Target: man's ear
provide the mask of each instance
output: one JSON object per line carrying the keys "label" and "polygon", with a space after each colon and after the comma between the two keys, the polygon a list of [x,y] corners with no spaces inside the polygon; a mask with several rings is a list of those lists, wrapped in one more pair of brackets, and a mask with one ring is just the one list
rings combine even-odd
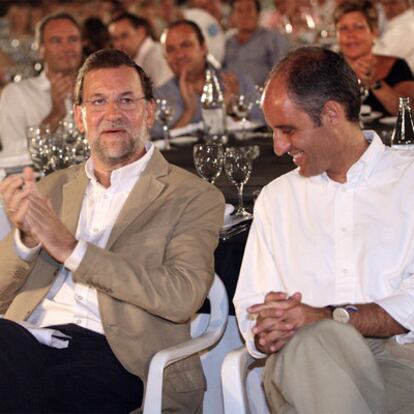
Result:
{"label": "man's ear", "polygon": [[73,107],[74,119],[77,127],[80,132],[83,133],[85,132],[85,128],[83,120],[82,109],[83,108],[79,105],[74,105]]}
{"label": "man's ear", "polygon": [[155,120],[156,103],[154,99],[151,100],[146,102],[146,108],[145,106],[146,114],[145,120],[146,126],[147,128],[151,128]]}
{"label": "man's ear", "polygon": [[346,118],[344,109],[342,105],[335,101],[330,100],[326,102],[323,108],[321,116],[323,123],[325,122],[334,125],[345,118]]}

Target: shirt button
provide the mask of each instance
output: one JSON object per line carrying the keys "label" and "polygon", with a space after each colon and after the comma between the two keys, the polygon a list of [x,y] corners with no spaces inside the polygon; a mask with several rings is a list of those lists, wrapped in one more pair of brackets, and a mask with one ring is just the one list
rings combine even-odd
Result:
{"label": "shirt button", "polygon": [[347,232],[347,228],[344,227],[340,230],[344,233]]}
{"label": "shirt button", "polygon": [[80,295],[76,295],[76,299],[79,301],[82,301],[83,299],[84,298]]}
{"label": "shirt button", "polygon": [[344,269],[346,268],[342,269],[342,271],[345,275],[346,274],[348,273],[348,269]]}
{"label": "shirt button", "polygon": [[76,324],[81,325],[82,322],[79,318],[76,322]]}

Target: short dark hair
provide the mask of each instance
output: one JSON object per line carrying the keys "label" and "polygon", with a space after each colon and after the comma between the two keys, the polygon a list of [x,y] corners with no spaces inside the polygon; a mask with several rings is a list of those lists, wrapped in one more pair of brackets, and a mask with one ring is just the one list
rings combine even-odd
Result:
{"label": "short dark hair", "polygon": [[361,13],[364,17],[371,31],[377,29],[378,25],[378,13],[377,9],[373,3],[369,0],[363,0],[365,1],[357,0],[346,0],[337,6],[334,12],[334,22],[336,26],[340,19],[345,15],[352,12],[357,12]]}
{"label": "short dark hair", "polygon": [[44,31],[46,26],[50,21],[59,20],[67,20],[71,22],[74,26],[78,28],[80,35],[82,35],[82,29],[80,25],[76,19],[70,14],[66,12],[61,12],[59,13],[46,15],[37,25],[36,28],[35,38],[38,45],[41,46],[44,41],[43,36],[44,38]]}
{"label": "short dark hair", "polygon": [[[86,74],[94,70],[108,68],[117,68],[123,66],[131,67],[138,73],[144,93],[145,100],[149,101],[154,99],[152,87],[152,81],[142,68],[135,63],[129,56],[120,50],[112,49],[102,49],[90,55],[85,61],[78,73],[75,86],[74,97],[74,103],[79,106],[83,101],[83,85]],[[108,81],[110,83],[109,78]]]}
{"label": "short dark hair", "polygon": [[[252,0],[254,3],[256,9],[259,14],[261,11],[261,4],[260,0]],[[239,0],[231,0],[230,3],[231,9],[233,9],[235,5]]]}
{"label": "short dark hair", "polygon": [[147,36],[151,36],[152,28],[148,20],[142,17],[140,17],[134,14],[126,12],[124,12],[118,15],[109,22],[108,25],[109,26],[122,20],[128,20],[132,26],[136,29],[143,27],[145,30]]}
{"label": "short dark hair", "polygon": [[270,83],[272,79],[278,77],[285,80],[288,96],[309,115],[316,126],[321,126],[321,113],[326,102],[330,100],[340,103],[344,109],[349,122],[358,122],[361,103],[360,90],[357,77],[342,55],[329,50],[317,47],[301,47],[292,52],[274,67],[269,75],[266,85]]}
{"label": "short dark hair", "polygon": [[204,45],[206,41],[204,36],[199,26],[193,21],[185,19],[179,19],[169,24],[164,31],[161,37],[163,38],[169,30],[180,26],[187,26],[191,28],[195,34],[200,45]]}

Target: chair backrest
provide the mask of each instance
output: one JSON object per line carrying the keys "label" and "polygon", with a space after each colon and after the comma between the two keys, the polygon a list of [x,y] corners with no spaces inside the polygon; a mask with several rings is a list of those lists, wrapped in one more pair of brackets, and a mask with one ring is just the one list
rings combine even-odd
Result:
{"label": "chair backrest", "polygon": [[223,334],[226,327],[229,307],[227,293],[223,283],[219,277],[215,275],[214,280],[209,292],[208,296],[210,303],[210,316],[208,324],[202,333],[197,332],[189,341],[163,350],[155,354],[151,361],[148,376],[143,406],[143,414],[160,414],[162,406],[162,391],[163,371],[169,365],[180,360],[207,349],[217,343]]}

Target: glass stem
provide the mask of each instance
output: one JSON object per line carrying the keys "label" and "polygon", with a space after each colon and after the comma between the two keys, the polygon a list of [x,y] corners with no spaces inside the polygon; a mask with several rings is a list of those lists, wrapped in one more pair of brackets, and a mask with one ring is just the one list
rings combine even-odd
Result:
{"label": "glass stem", "polygon": [[245,140],[246,136],[246,117],[243,117],[242,120],[242,140]]}
{"label": "glass stem", "polygon": [[164,123],[163,125],[164,143],[165,144],[164,147],[165,150],[169,150],[171,149],[170,140],[170,136],[169,129],[167,123]]}
{"label": "glass stem", "polygon": [[244,184],[242,183],[237,187],[238,191],[238,205],[237,212],[244,211],[243,196],[243,192]]}

